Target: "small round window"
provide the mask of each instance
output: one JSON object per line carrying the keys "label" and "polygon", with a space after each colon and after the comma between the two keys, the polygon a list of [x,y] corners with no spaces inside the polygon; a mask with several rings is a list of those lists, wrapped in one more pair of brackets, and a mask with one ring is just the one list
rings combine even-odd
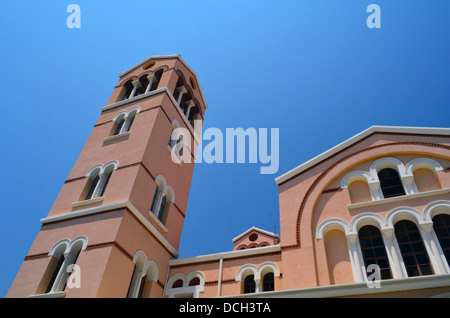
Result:
{"label": "small round window", "polygon": [[196,84],[195,80],[191,75],[190,79],[190,83],[192,88],[195,89],[196,89]]}
{"label": "small round window", "polygon": [[249,236],[249,240],[253,242],[253,241],[257,240],[258,236],[256,233],[254,233]]}
{"label": "small round window", "polygon": [[155,61],[151,61],[147,63],[143,66],[144,71],[145,70],[150,69],[151,67],[155,65],[156,62]]}

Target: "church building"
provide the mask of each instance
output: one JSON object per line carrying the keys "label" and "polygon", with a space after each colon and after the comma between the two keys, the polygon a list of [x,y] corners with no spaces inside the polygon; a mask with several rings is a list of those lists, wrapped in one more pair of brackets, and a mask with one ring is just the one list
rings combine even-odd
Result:
{"label": "church building", "polygon": [[[194,145],[183,148],[183,155],[194,159],[199,133],[195,123],[203,123],[208,108],[196,74],[179,55],[152,56],[123,72],[106,105],[100,108],[101,113],[88,139],[47,216],[41,219],[42,226],[6,296],[25,298],[127,298],[296,297],[450,297],[450,128],[404,127],[373,126],[276,178],[279,194],[280,235],[254,227],[232,239],[234,250],[180,259],[178,251],[187,205],[195,161],[183,162],[175,160],[182,153],[174,153],[173,131],[182,127]],[[81,275],[81,284],[77,285],[77,275]]]}

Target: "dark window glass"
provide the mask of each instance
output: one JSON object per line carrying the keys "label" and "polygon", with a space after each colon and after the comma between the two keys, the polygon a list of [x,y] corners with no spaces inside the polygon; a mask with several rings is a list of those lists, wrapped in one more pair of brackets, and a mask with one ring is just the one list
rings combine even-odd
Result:
{"label": "dark window glass", "polygon": [[151,207],[151,210],[153,213],[157,212],[155,210],[158,196],[159,190],[158,186],[157,186],[154,194]]}
{"label": "dark window glass", "polygon": [[364,261],[366,269],[367,269],[369,265],[374,264],[378,265],[380,269],[380,279],[391,279],[392,276],[387,255],[382,236],[378,228],[374,226],[368,225],[361,228],[358,233],[359,239]]}
{"label": "dark window glass", "polygon": [[246,277],[244,281],[244,293],[254,293],[256,285],[255,287],[254,275],[250,275]]}
{"label": "dark window glass", "polygon": [[434,230],[438,239],[448,264],[450,265],[450,215],[445,214],[441,214],[433,217],[433,224]]}
{"label": "dark window glass", "polygon": [[86,201],[87,200],[91,199],[95,189],[98,183],[100,178],[99,175],[97,175],[92,182],[91,186],[90,187],[89,191],[86,197]]}
{"label": "dark window glass", "polygon": [[103,196],[104,193],[111,177],[112,173],[112,171],[107,174],[105,182],[101,191],[100,196]]}
{"label": "dark window glass", "polygon": [[114,135],[118,135],[120,132],[125,122],[125,118],[122,118],[117,124],[117,125]]}
{"label": "dark window glass", "polygon": [[390,168],[386,168],[378,172],[379,179],[384,198],[394,197],[396,196],[405,195],[405,193],[402,182],[397,171]]}
{"label": "dark window glass", "polygon": [[166,196],[163,196],[161,200],[161,203],[158,215],[157,216],[160,221],[162,220],[164,212],[164,210],[166,202]]}
{"label": "dark window glass", "polygon": [[395,232],[405,266],[409,277],[427,275],[433,274],[432,268],[419,231],[414,223],[407,220],[396,222],[395,227]]}
{"label": "dark window glass", "polygon": [[274,274],[272,273],[268,273],[264,275],[263,282],[263,291],[273,291],[274,289]]}
{"label": "dark window glass", "polygon": [[125,93],[123,99],[124,100],[128,99],[130,96],[133,90],[133,85],[131,81],[129,81],[124,84],[125,89]]}
{"label": "dark window glass", "polygon": [[57,265],[53,273],[46,290],[46,293],[50,292],[52,287],[59,272],[64,261],[65,260],[64,255],[61,255]]}
{"label": "dark window glass", "polygon": [[136,115],[135,113],[130,119],[129,125],[128,125],[127,130],[128,132],[131,128],[131,124],[132,125]]}
{"label": "dark window glass", "polygon": [[195,277],[189,282],[189,286],[195,286],[200,285],[200,279],[197,277]]}
{"label": "dark window glass", "polygon": [[172,288],[176,288],[183,287],[183,282],[180,278],[179,280],[175,281],[172,286]]}

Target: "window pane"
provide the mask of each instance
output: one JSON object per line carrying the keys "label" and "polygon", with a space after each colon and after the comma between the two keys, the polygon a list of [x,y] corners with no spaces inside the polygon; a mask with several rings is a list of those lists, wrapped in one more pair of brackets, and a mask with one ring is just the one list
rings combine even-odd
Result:
{"label": "window pane", "polygon": [[392,277],[386,251],[382,237],[381,233],[377,227],[369,225],[363,227],[358,231],[358,235],[360,243],[364,261],[366,267],[367,269],[369,265],[374,264],[378,265],[383,270],[381,274],[380,272],[381,279],[388,279]]}
{"label": "window pane", "polygon": [[448,264],[450,265],[450,215],[444,214],[439,214],[433,218],[433,226],[437,237],[446,258]]}
{"label": "window pane", "polygon": [[408,276],[415,276],[428,275],[433,273],[432,270],[431,265],[418,229],[416,225],[410,221],[404,220],[396,223],[395,226],[395,234],[399,244],[403,260],[407,270]]}
{"label": "window pane", "polygon": [[405,194],[402,182],[396,170],[389,168],[379,170],[378,175],[382,191],[385,198],[403,195]]}
{"label": "window pane", "polygon": [[92,198],[94,191],[98,183],[100,178],[99,175],[97,175],[92,182],[91,186],[90,187],[89,191],[86,197],[86,200],[88,200]]}

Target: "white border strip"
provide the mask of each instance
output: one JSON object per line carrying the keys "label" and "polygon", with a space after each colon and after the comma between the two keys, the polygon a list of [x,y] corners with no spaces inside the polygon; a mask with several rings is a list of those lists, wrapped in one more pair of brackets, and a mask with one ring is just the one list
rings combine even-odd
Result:
{"label": "white border strip", "polygon": [[262,254],[281,251],[280,243],[276,245],[254,248],[234,251],[224,252],[213,254],[204,255],[187,258],[181,259],[173,259],[169,260],[169,266],[184,265],[201,262],[210,261],[233,258],[247,256],[254,256]]}
{"label": "white border strip", "polygon": [[47,224],[59,221],[68,220],[74,218],[91,215],[115,209],[128,208],[132,213],[169,251],[174,257],[178,257],[179,253],[164,237],[144,216],[130,201],[124,201],[97,207],[89,208],[78,211],[70,212],[63,214],[49,217],[41,219],[41,224]]}
{"label": "white border strip", "polygon": [[[401,292],[411,290],[426,289],[444,287],[450,286],[450,275],[433,275],[385,280],[380,280],[380,288],[369,288],[367,283],[355,283],[335,285],[322,286],[307,288],[296,289],[257,293],[243,294],[228,296],[222,296],[222,298],[308,298],[348,297],[364,295],[372,295],[372,297],[377,297],[377,294],[381,294],[393,292]],[[444,290],[442,293],[446,293]]]}

